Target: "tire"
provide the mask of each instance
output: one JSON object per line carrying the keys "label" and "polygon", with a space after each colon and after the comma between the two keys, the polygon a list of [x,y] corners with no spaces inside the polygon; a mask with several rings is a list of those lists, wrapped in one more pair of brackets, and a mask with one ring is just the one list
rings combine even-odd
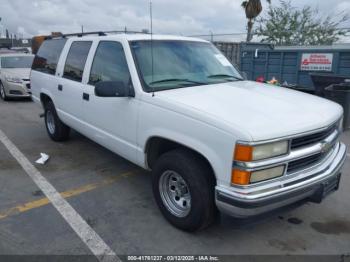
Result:
{"label": "tire", "polygon": [[2,83],[0,81],[0,96],[3,101],[7,101],[8,99],[8,97],[6,95],[5,89]]}
{"label": "tire", "polygon": [[52,101],[48,101],[45,106],[45,124],[47,132],[51,139],[57,142],[60,142],[65,141],[69,139],[70,129],[70,128],[61,121],[58,116],[54,105]]}
{"label": "tire", "polygon": [[161,155],[156,162],[152,172],[152,184],[154,197],[164,217],[174,226],[182,230],[193,232],[207,227],[213,223],[218,212],[215,203],[215,179],[208,164],[204,162],[201,158],[191,151],[184,149],[176,149]]}

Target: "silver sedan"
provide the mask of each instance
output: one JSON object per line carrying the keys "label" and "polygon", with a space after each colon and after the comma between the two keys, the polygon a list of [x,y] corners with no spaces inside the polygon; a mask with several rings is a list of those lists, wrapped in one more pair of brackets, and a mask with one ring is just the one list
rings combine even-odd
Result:
{"label": "silver sedan", "polygon": [[10,53],[12,54],[0,54],[0,96],[3,100],[7,100],[9,98],[14,98],[18,97],[27,98],[31,97],[30,84],[30,71],[34,56],[26,54]]}

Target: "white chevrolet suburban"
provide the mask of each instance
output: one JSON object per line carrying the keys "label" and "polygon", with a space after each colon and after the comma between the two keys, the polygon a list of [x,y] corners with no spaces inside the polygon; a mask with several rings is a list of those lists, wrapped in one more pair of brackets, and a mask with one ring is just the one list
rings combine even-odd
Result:
{"label": "white chevrolet suburban", "polygon": [[239,72],[211,43],[199,39],[161,35],[135,34],[120,34],[108,35],[101,33],[97,35],[64,36],[57,38],[48,38],[41,46],[34,60],[31,75],[33,99],[44,107],[47,133],[55,141],[67,140],[71,128],[141,167],[152,171],[153,190],[156,201],[166,219],[180,229],[194,231],[210,225],[219,211],[238,217],[250,217],[280,208],[301,200],[319,202],[330,193],[338,189],[342,168],[346,155],[346,146],[338,140],[341,132],[343,110],[339,105],[318,97],[287,89],[244,80]]}

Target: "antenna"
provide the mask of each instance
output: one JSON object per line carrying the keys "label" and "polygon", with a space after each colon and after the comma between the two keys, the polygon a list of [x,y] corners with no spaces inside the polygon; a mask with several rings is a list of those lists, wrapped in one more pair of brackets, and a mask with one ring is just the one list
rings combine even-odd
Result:
{"label": "antenna", "polygon": [[[151,40],[151,68],[152,78],[152,82],[154,82],[154,61],[153,44],[153,12],[152,1],[150,1],[150,22]],[[154,87],[152,87],[152,94],[153,98],[155,96]]]}

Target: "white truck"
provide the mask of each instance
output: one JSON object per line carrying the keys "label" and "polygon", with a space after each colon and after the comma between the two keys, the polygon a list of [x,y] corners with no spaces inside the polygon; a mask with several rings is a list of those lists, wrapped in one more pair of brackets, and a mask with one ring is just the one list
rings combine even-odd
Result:
{"label": "white truck", "polygon": [[178,228],[189,231],[199,230],[211,224],[219,211],[238,217],[250,217],[280,208],[301,200],[319,202],[330,193],[338,189],[342,168],[346,155],[346,146],[338,140],[341,132],[343,110],[339,105],[318,97],[287,89],[244,80],[238,70],[209,42],[199,39],[162,35],[136,34],[120,34],[108,35],[101,33],[97,35],[63,36],[45,40],[34,59],[31,75],[33,99],[43,106],[48,135],[55,141],[68,140],[70,127],[142,168],[152,171],[152,178],[154,197],[161,211],[167,220]]}

